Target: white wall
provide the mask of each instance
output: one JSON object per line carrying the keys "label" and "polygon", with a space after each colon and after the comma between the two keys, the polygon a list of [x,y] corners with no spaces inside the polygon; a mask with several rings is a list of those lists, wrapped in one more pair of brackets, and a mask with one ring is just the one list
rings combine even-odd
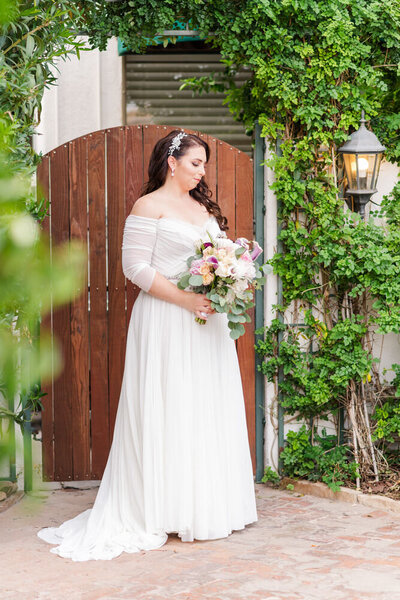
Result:
{"label": "white wall", "polygon": [[56,147],[79,136],[101,129],[124,125],[125,113],[123,90],[123,58],[118,55],[117,38],[112,38],[109,42],[106,50],[102,52],[95,50],[81,51],[79,60],[76,56],[68,58],[64,61],[60,59],[57,64],[58,71],[57,84],[45,89],[42,105],[41,121],[33,141],[35,150],[44,154]]}

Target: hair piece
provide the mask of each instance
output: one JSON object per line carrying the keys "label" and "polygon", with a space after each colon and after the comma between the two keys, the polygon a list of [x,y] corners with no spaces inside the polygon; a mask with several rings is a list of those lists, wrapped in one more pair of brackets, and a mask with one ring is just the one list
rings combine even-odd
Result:
{"label": "hair piece", "polygon": [[182,132],[178,134],[173,138],[168,150],[168,156],[172,155],[175,150],[179,149],[179,148],[181,144],[181,140],[182,138],[187,136],[186,132]]}
{"label": "hair piece", "polygon": [[[158,140],[154,146],[150,157],[148,169],[148,180],[144,185],[140,194],[142,196],[150,193],[161,187],[165,182],[168,170],[168,156],[172,155],[178,160],[187,152],[190,147],[197,146],[203,147],[206,153],[206,161],[208,162],[210,155],[210,150],[209,146],[205,141],[195,134],[185,133],[180,130],[173,130],[164,137]],[[205,207],[210,214],[215,216],[221,230],[225,231],[229,229],[226,217],[222,215],[220,207],[215,201],[211,199],[212,193],[203,176],[197,186],[189,191],[190,196]],[[170,154],[171,145],[174,148]],[[179,140],[179,144],[175,143]]]}

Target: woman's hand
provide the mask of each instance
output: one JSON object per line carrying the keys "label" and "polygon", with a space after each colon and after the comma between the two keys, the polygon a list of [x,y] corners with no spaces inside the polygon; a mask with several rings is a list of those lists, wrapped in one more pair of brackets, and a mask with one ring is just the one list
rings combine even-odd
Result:
{"label": "woman's hand", "polygon": [[152,284],[147,293],[163,300],[173,303],[194,313],[197,318],[205,319],[211,314],[216,312],[211,306],[211,301],[207,298],[205,294],[200,294],[179,289],[176,284],[173,283],[156,271]]}
{"label": "woman's hand", "polygon": [[211,305],[211,301],[207,298],[205,294],[201,294],[193,292],[182,292],[184,293],[182,306],[188,310],[194,313],[196,317],[200,318],[207,319],[208,315],[216,312]]}

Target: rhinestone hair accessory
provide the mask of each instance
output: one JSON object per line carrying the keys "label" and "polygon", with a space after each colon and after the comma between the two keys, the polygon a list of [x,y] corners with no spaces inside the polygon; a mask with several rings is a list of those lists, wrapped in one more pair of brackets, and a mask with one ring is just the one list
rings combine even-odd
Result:
{"label": "rhinestone hair accessory", "polygon": [[181,141],[183,137],[187,136],[186,132],[181,132],[178,134],[173,138],[168,150],[168,156],[172,155],[175,150],[179,149],[180,145],[181,145]]}

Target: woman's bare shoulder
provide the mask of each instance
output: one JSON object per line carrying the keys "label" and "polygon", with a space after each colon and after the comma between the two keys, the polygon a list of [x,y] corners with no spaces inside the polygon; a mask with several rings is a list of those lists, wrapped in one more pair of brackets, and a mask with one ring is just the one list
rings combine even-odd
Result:
{"label": "woman's bare shoulder", "polygon": [[134,204],[130,214],[145,217],[158,219],[161,215],[160,207],[159,203],[153,193],[150,193],[145,195],[138,198]]}

